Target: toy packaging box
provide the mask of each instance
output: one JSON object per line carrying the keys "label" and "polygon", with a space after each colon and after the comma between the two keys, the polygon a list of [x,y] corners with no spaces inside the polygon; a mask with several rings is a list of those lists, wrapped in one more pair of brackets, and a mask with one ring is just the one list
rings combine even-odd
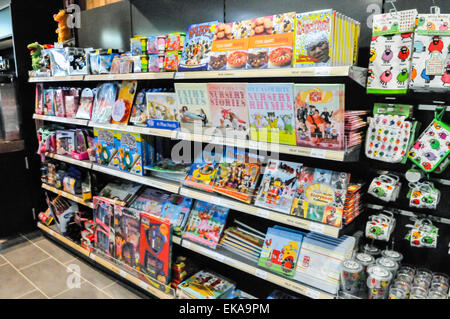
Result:
{"label": "toy packaging box", "polygon": [[444,91],[449,89],[450,85],[450,14],[445,14],[435,13],[433,14],[419,14],[416,21],[416,25],[412,58],[412,67],[409,88],[419,91]]}
{"label": "toy packaging box", "polygon": [[242,20],[244,21],[239,21],[227,23],[219,23],[216,27],[214,33],[214,40],[212,44],[212,48],[209,59],[208,70],[212,70],[216,71],[228,69],[228,70],[245,69],[248,55],[248,41],[251,30],[251,20]]}
{"label": "toy packaging box", "polygon": [[93,104],[92,114],[91,121],[98,123],[110,123],[112,111],[115,103],[118,91],[118,85],[115,83],[104,83],[97,88]]}
{"label": "toy packaging box", "polygon": [[290,12],[271,16],[255,18],[251,20],[251,25],[250,36],[248,44],[248,56],[246,68],[251,69],[275,68],[290,67],[292,62],[294,34],[294,22],[295,12]]}
{"label": "toy packaging box", "polygon": [[344,129],[345,121],[345,84],[295,84],[294,87],[297,145],[307,147],[314,147],[326,149],[341,150],[345,149],[345,133]]}
{"label": "toy packaging box", "polygon": [[181,128],[190,132],[194,132],[194,129],[203,130],[203,134],[213,133],[211,131],[205,128],[211,127],[211,121],[210,108],[208,96],[207,83],[175,83],[175,90],[177,98],[179,113],[179,119]]}
{"label": "toy packaging box", "polygon": [[168,34],[165,43],[165,47],[166,51],[182,51],[185,44],[185,40],[186,34],[183,32],[173,32]]}
{"label": "toy packaging box", "polygon": [[234,290],[235,284],[228,279],[224,277],[208,271],[201,270],[178,285],[182,298],[195,299],[227,299],[231,294]]}
{"label": "toy packaging box", "polygon": [[122,81],[117,99],[114,104],[111,114],[111,123],[116,124],[127,125],[131,114],[131,111],[135,94],[136,94],[137,81]]}
{"label": "toy packaging box", "polygon": [[107,198],[114,199],[116,204],[123,206],[127,206],[131,202],[133,201],[136,196],[137,192],[141,189],[142,186],[143,185],[131,182],[127,182],[117,183],[109,182],[106,186],[105,185],[99,193],[98,196]]}
{"label": "toy packaging box", "polygon": [[213,191],[228,196],[247,203],[252,203],[255,196],[256,188],[261,176],[262,164],[264,158],[255,154],[245,152],[238,149],[231,154],[227,153],[226,158],[217,165],[217,173],[215,178]]}
{"label": "toy packaging box", "polygon": [[139,276],[146,281],[152,282],[154,277],[157,281],[167,285],[170,281],[171,258],[172,228],[170,222],[147,213],[141,212],[140,234],[139,257]]}
{"label": "toy packaging box", "polygon": [[138,126],[146,126],[147,124],[147,112],[146,95],[146,91],[145,89],[141,89],[136,95],[129,120],[130,124]]}
{"label": "toy packaging box", "polygon": [[56,153],[59,155],[71,155],[72,153],[75,149],[75,131],[73,130],[57,130],[56,133]]}
{"label": "toy packaging box", "polygon": [[267,231],[259,260],[258,261],[258,265],[264,268],[268,269],[285,277],[292,278],[295,272],[297,261],[299,256],[303,238],[303,232],[291,230],[283,227],[281,228],[270,227]]}
{"label": "toy packaging box", "polygon": [[44,89],[43,93],[44,109],[43,107],[44,115],[55,116],[54,96],[54,90],[52,89]]}
{"label": "toy packaging box", "polygon": [[249,123],[247,102],[246,93],[246,83],[207,83],[208,94],[211,113],[212,126],[216,128],[221,133],[223,137],[237,138],[242,139],[247,139],[249,132]]}
{"label": "toy packaging box", "polygon": [[193,199],[176,194],[170,194],[168,199],[163,206],[161,210],[161,217],[170,221],[173,227],[173,231],[177,236],[181,236],[181,231],[185,226],[193,203]]}
{"label": "toy packaging box", "polygon": [[300,180],[296,196],[294,199],[291,211],[291,215],[297,216],[337,227],[341,227],[342,223],[342,217],[350,175],[349,173],[333,171],[303,166],[300,175]]}
{"label": "toy packaging box", "polygon": [[302,164],[298,163],[276,160],[270,160],[265,168],[263,177],[256,197],[255,204],[257,206],[270,209],[281,212],[286,214],[290,214],[290,210],[297,191]]}
{"label": "toy packaging box", "polygon": [[249,111],[250,131],[250,139],[258,141],[292,145],[296,145],[293,90],[294,85],[291,83],[247,83],[247,98]]}
{"label": "toy packaging box", "polygon": [[179,128],[179,123],[178,119],[179,115],[178,110],[176,95],[175,93],[157,92],[146,92],[147,114],[147,126],[153,128],[167,129],[171,130],[175,130]]}
{"label": "toy packaging box", "polygon": [[122,171],[142,176],[144,173],[143,165],[144,167],[144,152],[143,141],[140,133],[133,133],[117,131],[116,133],[118,146],[119,160],[119,167]]}
{"label": "toy packaging box", "polygon": [[165,204],[170,198],[170,194],[165,191],[157,189],[146,187],[139,193],[134,201],[130,205],[131,208],[151,214],[155,216],[160,216]]}
{"label": "toy packaging box", "polygon": [[179,71],[200,71],[208,69],[209,56],[212,48],[214,33],[216,26],[219,22],[217,21],[212,21],[199,24],[194,24],[189,26],[186,32],[186,36],[178,70]]}
{"label": "toy packaging box", "polygon": [[76,118],[85,119],[91,120],[92,111],[94,96],[94,90],[88,89],[90,88],[86,88],[82,90],[80,100],[79,106],[76,114]]}
{"label": "toy packaging box", "polygon": [[196,242],[209,247],[215,249],[218,243],[224,227],[229,210],[228,208],[223,207],[206,202],[200,201],[196,201],[192,209],[187,222],[186,227],[182,235],[182,237],[191,241]]}
{"label": "toy packaging box", "polygon": [[55,115],[59,117],[64,117],[66,116],[65,105],[65,97],[68,93],[66,89],[57,88],[59,89],[53,89],[54,95],[54,103]]}
{"label": "toy packaging box", "polygon": [[406,94],[410,80],[411,66],[411,59],[413,48],[413,42],[415,22],[417,15],[417,9],[398,11],[392,13],[378,14],[373,16],[372,40],[370,46],[370,53],[368,69],[367,86],[367,93],[380,94]]}
{"label": "toy packaging box", "polygon": [[114,208],[115,245],[115,258],[123,263],[132,269],[135,269],[139,261],[140,226],[140,211],[129,208],[116,204]]}
{"label": "toy packaging box", "polygon": [[68,75],[85,75],[89,73],[89,61],[88,56],[84,48],[67,47],[64,48],[65,52],[65,57],[68,63]]}
{"label": "toy packaging box", "polygon": [[35,94],[35,113],[38,114],[44,114],[44,88],[43,83],[36,83]]}
{"label": "toy packaging box", "polygon": [[109,166],[115,168],[119,168],[119,156],[118,151],[120,143],[117,137],[117,132],[112,130],[94,128],[94,139],[96,155],[96,159],[97,163],[102,165]]}
{"label": "toy packaging box", "polygon": [[222,157],[218,157],[209,152],[201,152],[194,160],[184,182],[185,185],[201,189],[207,191],[212,192],[217,172],[218,161],[220,162]]}
{"label": "toy packaging box", "polygon": [[177,71],[179,66],[180,60],[180,52],[178,51],[167,51],[164,56],[164,70],[167,71]]}
{"label": "toy packaging box", "polygon": [[99,251],[111,257],[115,257],[115,242],[114,219],[114,200],[104,197],[94,196],[93,200],[94,214],[94,221],[95,225],[94,232],[94,247]]}
{"label": "toy packaging box", "polygon": [[65,116],[71,118],[75,118],[78,109],[80,89],[74,88],[70,88],[65,96],[64,105],[65,103]]}

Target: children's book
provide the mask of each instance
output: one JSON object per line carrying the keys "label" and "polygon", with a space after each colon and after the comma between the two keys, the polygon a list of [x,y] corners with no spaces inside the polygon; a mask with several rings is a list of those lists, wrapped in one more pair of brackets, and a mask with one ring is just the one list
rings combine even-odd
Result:
{"label": "children's book", "polygon": [[140,211],[120,206],[116,204],[114,208],[115,244],[115,258],[123,263],[130,268],[135,269],[139,261],[140,224]]}
{"label": "children's book", "polygon": [[291,214],[297,216],[338,227],[341,227],[343,211],[350,175],[349,173],[333,171],[303,166],[302,170],[300,174],[300,179],[296,197],[293,202]]}
{"label": "children's book", "polygon": [[175,93],[167,93],[163,92],[159,93],[151,92],[146,92],[147,114],[147,126],[153,128],[158,128],[165,129],[174,130],[179,128],[179,122],[178,118],[180,114],[178,112],[177,102]]}
{"label": "children's book", "polygon": [[91,119],[94,96],[95,93],[91,89],[87,88],[86,88],[82,90],[80,100],[80,104],[77,111],[76,116],[76,118],[85,119],[91,120],[89,119]]}
{"label": "children's book", "polygon": [[182,129],[193,132],[195,126],[198,130],[211,126],[211,119],[210,110],[207,87],[207,83],[175,83],[175,89],[177,97],[180,124]]}
{"label": "children's book", "polygon": [[246,139],[248,138],[249,130],[248,110],[246,92],[246,83],[208,83],[207,85],[209,101],[211,113],[212,126],[216,128],[221,133],[223,137]]}
{"label": "children's book", "polygon": [[218,243],[225,224],[229,209],[224,207],[201,201],[196,201],[189,217],[184,231],[182,236],[187,239],[215,249],[215,248]]}
{"label": "children's book", "polygon": [[170,220],[173,227],[174,234],[181,236],[181,231],[184,227],[186,223],[193,203],[193,199],[189,197],[185,197],[177,194],[170,194],[167,200],[162,207],[160,217]]}
{"label": "children's book", "polygon": [[181,283],[178,287],[181,291],[187,298],[198,299],[224,299],[228,297],[235,288],[235,284],[231,283],[229,279],[224,278],[224,277],[208,271],[201,270]]}
{"label": "children's book", "polygon": [[120,143],[117,138],[117,132],[112,130],[94,128],[94,141],[95,145],[96,159],[97,163],[102,165],[109,166],[115,168],[119,168],[119,157],[118,150]]}
{"label": "children's book", "polygon": [[247,83],[247,101],[249,109],[250,135],[250,139],[266,142],[294,145],[296,144],[295,127],[293,89],[294,85],[291,83]]}
{"label": "children's book", "polygon": [[116,201],[119,205],[124,206],[133,201],[142,186],[143,185],[131,182],[116,183],[110,182],[99,192],[99,196],[111,199]]}
{"label": "children's book", "polygon": [[344,128],[345,122],[345,84],[295,84],[294,87],[297,146],[314,147],[326,149],[341,150],[345,149],[345,132]]}
{"label": "children's book", "polygon": [[146,94],[146,90],[142,88],[137,94],[135,98],[129,122],[134,125],[141,126],[146,126],[147,122],[147,113]]}
{"label": "children's book", "polygon": [[265,168],[264,173],[255,202],[256,206],[262,207],[289,214],[292,206],[293,200],[297,191],[302,164],[298,163],[276,160],[270,160]]}
{"label": "children's book", "polygon": [[200,71],[208,69],[209,55],[211,51],[214,33],[216,26],[219,22],[217,21],[212,21],[199,24],[194,24],[189,26],[186,32],[186,37],[178,69],[178,71]]}
{"label": "children's book", "polygon": [[140,277],[149,282],[154,282],[153,278],[164,284],[168,284],[170,280],[171,258],[172,228],[170,222],[147,213],[141,212],[140,234],[139,263]]}
{"label": "children's book", "polygon": [[100,85],[97,89],[93,105],[92,115],[91,120],[97,123],[110,123],[111,119],[111,116],[114,104],[116,100],[118,88],[115,83],[105,83]]}
{"label": "children's book", "polygon": [[199,154],[195,159],[190,168],[189,172],[186,176],[184,183],[189,186],[202,189],[206,191],[212,192],[217,172],[217,159],[212,153],[204,151]]}
{"label": "children's book", "polygon": [[270,227],[267,231],[260,257],[258,261],[258,265],[288,278],[292,278],[295,272],[297,262],[299,255],[303,237],[303,233],[299,231],[280,229]]}
{"label": "children's book", "polygon": [[111,123],[116,124],[127,125],[130,117],[133,103],[136,92],[137,85],[137,81],[135,80],[133,81],[122,81],[118,95],[117,99],[114,103],[112,110],[111,117]]}
{"label": "children's book", "polygon": [[263,157],[255,154],[245,152],[237,149],[231,155],[227,154],[222,162],[217,165],[217,172],[214,184],[213,191],[239,200],[248,203],[253,202],[256,190],[261,174]]}
{"label": "children's book", "polygon": [[143,176],[143,165],[144,159],[143,146],[143,142],[141,134],[137,133],[131,133],[127,132],[117,131],[117,139],[120,146],[118,147],[119,161],[119,166],[120,170],[134,174]]}
{"label": "children's book", "polygon": [[147,187],[143,189],[139,194],[137,194],[136,198],[130,205],[130,207],[137,210],[146,212],[156,216],[160,216],[162,211],[165,204],[170,198],[170,194],[162,190]]}

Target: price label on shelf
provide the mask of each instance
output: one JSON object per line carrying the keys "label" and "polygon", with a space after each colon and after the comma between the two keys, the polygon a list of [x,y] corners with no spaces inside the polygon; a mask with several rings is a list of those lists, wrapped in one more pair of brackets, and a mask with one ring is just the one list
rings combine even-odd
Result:
{"label": "price label on shelf", "polygon": [[51,236],[55,236],[55,232],[53,230],[49,229],[49,233]]}
{"label": "price label on shelf", "polygon": [[185,75],[184,77],[184,72],[176,72],[175,75],[175,79],[184,79]]}
{"label": "price label on shelf", "polygon": [[315,75],[318,76],[329,76],[331,73],[331,69],[327,67],[323,68],[316,68],[315,71]]}
{"label": "price label on shelf", "polygon": [[127,274],[124,270],[120,270],[119,273],[121,277],[126,278]]}
{"label": "price label on shelf", "polygon": [[325,158],[326,152],[328,152],[324,149],[322,149],[312,148],[310,154],[311,157],[321,158]]}
{"label": "price label on shelf", "polygon": [[191,245],[191,242],[187,241],[188,240],[183,240],[182,242],[182,246],[188,249],[190,249]]}
{"label": "price label on shelf", "polygon": [[263,279],[267,279],[268,273],[265,271],[260,269],[256,269],[255,273],[255,277],[256,276]]}
{"label": "price label on shelf", "polygon": [[91,253],[90,256],[91,259],[95,261],[96,259],[95,255]]}
{"label": "price label on shelf", "polygon": [[183,132],[178,132],[177,137],[178,139],[185,140],[190,140],[190,138],[189,133]]}
{"label": "price label on shelf", "polygon": [[258,208],[256,212],[256,215],[263,218],[269,218],[269,211],[268,211],[264,209]]}
{"label": "price label on shelf", "polygon": [[211,257],[216,260],[223,263],[225,259],[225,256],[222,255],[218,253],[214,252],[209,252],[210,257]]}
{"label": "price label on shelf", "polygon": [[311,222],[310,225],[309,230],[315,232],[320,233],[324,233],[325,227],[325,225],[323,224]]}
{"label": "price label on shelf", "polygon": [[143,281],[139,281],[139,286],[145,290],[148,290],[148,284]]}
{"label": "price label on shelf", "polygon": [[316,290],[309,288],[307,288],[305,294],[307,296],[313,299],[319,299],[320,297],[320,292]]}
{"label": "price label on shelf", "polygon": [[300,218],[290,217],[285,219],[286,222],[297,227],[303,228],[307,228],[308,226],[308,222]]}

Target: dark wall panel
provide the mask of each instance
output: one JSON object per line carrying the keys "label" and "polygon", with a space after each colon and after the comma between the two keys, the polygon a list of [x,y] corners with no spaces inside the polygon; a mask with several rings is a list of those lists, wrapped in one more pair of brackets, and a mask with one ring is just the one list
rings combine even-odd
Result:
{"label": "dark wall panel", "polygon": [[145,35],[154,35],[180,31],[185,32],[188,25],[216,20],[223,21],[224,17],[224,5],[223,0],[191,0],[187,1],[171,0],[156,0],[152,1],[144,0],[132,0],[132,31],[134,35],[138,34]]}
{"label": "dark wall panel", "polygon": [[81,27],[78,31],[79,46],[84,47],[129,49],[129,39],[131,36],[131,26],[130,5],[129,1],[125,0],[120,2],[97,8],[81,12]]}
{"label": "dark wall panel", "polygon": [[[395,6],[398,10],[417,9],[419,13],[430,13],[430,6],[439,6],[441,9],[441,13],[450,13],[450,1],[448,0],[396,0]],[[386,12],[393,8],[391,4],[385,2],[384,7]]]}

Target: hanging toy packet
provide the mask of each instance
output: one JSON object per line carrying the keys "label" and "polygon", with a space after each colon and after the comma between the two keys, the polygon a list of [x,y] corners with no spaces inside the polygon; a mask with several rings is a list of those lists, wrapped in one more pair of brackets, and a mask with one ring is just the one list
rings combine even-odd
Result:
{"label": "hanging toy packet", "polygon": [[365,233],[366,238],[378,240],[388,241],[392,233],[396,223],[396,221],[392,213],[385,211],[385,212],[375,215],[370,216],[366,224]]}
{"label": "hanging toy packet", "polygon": [[412,68],[411,73],[410,88],[417,91],[444,91],[450,89],[450,14],[440,14],[440,9],[437,7],[431,7],[431,14],[419,14],[416,23],[416,29],[414,37],[414,51],[412,59]]}
{"label": "hanging toy packet", "polygon": [[420,136],[409,151],[408,157],[409,157],[411,161],[427,173],[431,173],[443,162],[450,152],[450,126],[445,123],[441,120],[446,109],[445,107],[436,109],[435,114],[435,118]]}
{"label": "hanging toy packet", "polygon": [[369,186],[368,193],[377,198],[386,202],[395,201],[397,200],[400,190],[401,186],[401,182],[399,181],[399,177],[395,175],[380,175],[372,180],[371,184]]}
{"label": "hanging toy packet", "polygon": [[438,234],[439,228],[434,225],[429,219],[419,219],[415,221],[414,225],[407,225],[405,226],[412,229],[405,238],[410,241],[410,245],[413,247],[419,247],[436,248],[437,244]]}
{"label": "hanging toy packet", "polygon": [[433,183],[429,182],[418,182],[416,183],[410,183],[409,185],[410,189],[406,197],[410,199],[409,206],[412,207],[417,208],[436,209],[438,203],[440,199],[440,191],[436,188],[435,188]]}
{"label": "hanging toy packet", "polygon": [[367,93],[380,94],[406,94],[408,86],[410,70],[411,70],[411,58],[413,47],[413,41],[415,21],[417,14],[417,9],[398,11],[375,15],[373,18],[373,24],[372,41],[370,47],[370,53],[368,69]]}

